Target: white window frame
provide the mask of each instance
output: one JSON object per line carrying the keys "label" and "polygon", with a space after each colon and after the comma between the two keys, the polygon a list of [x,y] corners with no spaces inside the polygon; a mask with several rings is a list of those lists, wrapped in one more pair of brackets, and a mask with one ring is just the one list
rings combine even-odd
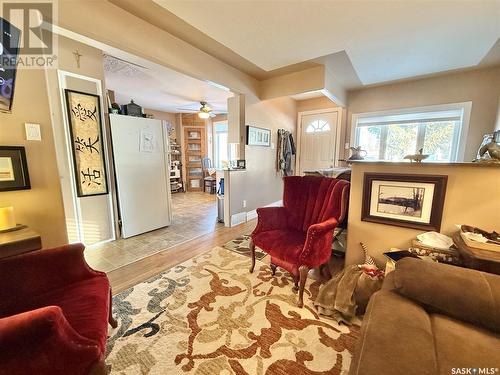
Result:
{"label": "white window frame", "polygon": [[[219,170],[223,169],[218,167],[217,152],[218,146],[219,148],[217,134],[216,125],[224,124],[228,125],[228,121],[226,120],[222,120],[224,121],[219,121],[213,122],[213,167]],[[228,141],[227,146],[227,152],[228,158],[229,158],[231,154],[230,145]],[[226,133],[229,134],[229,127]]]}
{"label": "white window frame", "polygon": [[[352,114],[350,134],[350,140],[351,146],[357,146],[356,142],[357,128],[358,122],[362,119],[376,117],[394,116],[407,114],[446,111],[450,111],[462,110],[462,125],[459,129],[455,131],[453,139],[452,162],[458,162],[464,160],[466,142],[468,137],[470,118],[472,107],[472,101],[464,102],[417,107],[386,110],[382,111],[359,113]],[[385,142],[386,138],[383,133],[387,133],[387,127],[382,128],[380,145],[379,160],[389,162],[389,160],[383,160],[383,153],[386,148]],[[417,150],[419,145],[423,145],[425,130],[424,126],[420,124],[417,139]]]}

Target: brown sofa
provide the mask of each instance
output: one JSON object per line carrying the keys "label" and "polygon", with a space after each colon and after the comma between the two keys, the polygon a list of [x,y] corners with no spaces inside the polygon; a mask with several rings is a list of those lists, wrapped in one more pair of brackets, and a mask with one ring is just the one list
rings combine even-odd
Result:
{"label": "brown sofa", "polygon": [[406,258],[396,263],[396,269],[387,276],[381,290],[373,295],[368,305],[361,329],[360,336],[349,371],[349,375],[430,375],[440,374],[444,375],[470,373],[500,374],[500,276],[467,269],[410,258]]}

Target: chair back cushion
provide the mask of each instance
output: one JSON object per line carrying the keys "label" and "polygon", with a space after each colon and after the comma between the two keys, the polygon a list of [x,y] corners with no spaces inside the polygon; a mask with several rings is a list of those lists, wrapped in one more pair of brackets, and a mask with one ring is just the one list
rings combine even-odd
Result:
{"label": "chair back cushion", "polygon": [[333,217],[337,219],[340,224],[344,219],[346,215],[349,196],[349,190],[350,184],[348,181],[325,177],[309,176],[301,177],[297,176],[284,177],[284,191],[283,202],[288,214],[288,227],[305,232],[306,232],[311,225],[325,221]]}

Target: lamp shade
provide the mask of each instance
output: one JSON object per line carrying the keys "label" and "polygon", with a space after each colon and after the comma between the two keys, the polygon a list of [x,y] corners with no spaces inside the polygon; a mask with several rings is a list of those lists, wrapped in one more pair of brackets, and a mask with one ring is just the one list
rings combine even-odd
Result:
{"label": "lamp shade", "polygon": [[198,113],[199,118],[206,119],[208,119],[210,116],[208,112],[207,112],[202,111]]}
{"label": "lamp shade", "polygon": [[16,227],[16,222],[14,213],[14,209],[11,205],[6,207],[0,207],[0,230],[5,230],[10,229]]}

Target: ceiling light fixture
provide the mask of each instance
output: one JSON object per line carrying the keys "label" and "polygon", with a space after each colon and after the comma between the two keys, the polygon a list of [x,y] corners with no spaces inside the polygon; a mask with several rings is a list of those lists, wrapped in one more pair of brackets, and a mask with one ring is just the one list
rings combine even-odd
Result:
{"label": "ceiling light fixture", "polygon": [[211,117],[212,108],[209,106],[208,106],[207,102],[203,101],[200,101],[201,106],[198,112],[198,114],[199,118],[206,119],[207,119],[210,117]]}

